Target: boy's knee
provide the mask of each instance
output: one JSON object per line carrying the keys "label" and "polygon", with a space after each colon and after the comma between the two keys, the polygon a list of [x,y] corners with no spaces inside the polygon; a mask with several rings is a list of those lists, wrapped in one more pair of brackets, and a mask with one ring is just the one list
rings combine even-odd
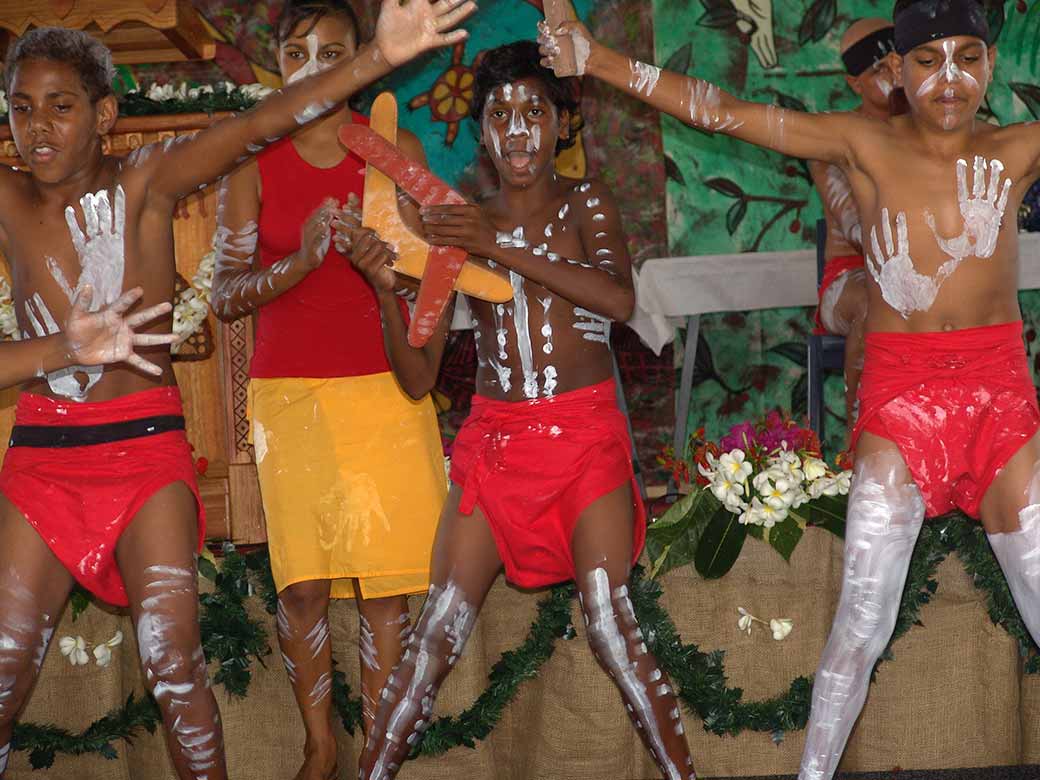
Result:
{"label": "boy's knee", "polygon": [[307,615],[319,611],[324,612],[327,608],[329,597],[329,585],[327,581],[305,581],[290,585],[278,593],[279,603],[284,606],[285,611],[292,615]]}

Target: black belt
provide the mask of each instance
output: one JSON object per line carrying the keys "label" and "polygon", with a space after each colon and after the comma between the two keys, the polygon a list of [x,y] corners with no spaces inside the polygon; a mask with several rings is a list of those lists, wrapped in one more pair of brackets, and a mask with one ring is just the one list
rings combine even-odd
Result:
{"label": "black belt", "polygon": [[111,443],[129,439],[145,437],[172,431],[185,430],[185,418],[181,415],[161,415],[129,421],[87,426],[51,426],[15,425],[12,430],[9,446],[49,448],[76,447]]}

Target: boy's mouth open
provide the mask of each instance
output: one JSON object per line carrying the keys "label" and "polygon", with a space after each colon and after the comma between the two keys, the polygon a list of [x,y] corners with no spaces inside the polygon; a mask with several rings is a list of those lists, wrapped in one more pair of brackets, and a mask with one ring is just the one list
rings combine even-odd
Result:
{"label": "boy's mouth open", "polygon": [[506,153],[506,160],[512,170],[519,172],[527,171],[533,160],[533,156],[530,152],[524,151],[514,151]]}

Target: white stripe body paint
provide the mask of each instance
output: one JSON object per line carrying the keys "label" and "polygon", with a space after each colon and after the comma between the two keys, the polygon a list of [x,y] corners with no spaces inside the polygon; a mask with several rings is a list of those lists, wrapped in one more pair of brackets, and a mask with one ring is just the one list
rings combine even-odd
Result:
{"label": "white stripe body paint", "polygon": [[378,662],[378,652],[375,646],[375,638],[369,622],[364,615],[360,615],[359,636],[360,656],[365,667],[373,671],[379,671],[381,667]]}
{"label": "white stripe body paint", "polygon": [[524,377],[523,392],[526,397],[532,399],[538,397],[538,390],[537,371],[534,366],[532,345],[529,326],[529,314],[527,298],[524,288],[524,278],[515,272],[510,270],[510,279],[513,289],[514,297],[514,312],[513,316],[522,371]]}
{"label": "white stripe body paint", "polygon": [[608,343],[610,332],[611,322],[608,318],[590,311],[581,307],[574,307],[574,314],[577,319],[572,327],[582,332],[585,340]]}
{"label": "white stripe body paint", "polygon": [[631,78],[628,86],[633,89],[638,93],[649,97],[653,94],[661,74],[661,69],[653,65],[630,59]]}

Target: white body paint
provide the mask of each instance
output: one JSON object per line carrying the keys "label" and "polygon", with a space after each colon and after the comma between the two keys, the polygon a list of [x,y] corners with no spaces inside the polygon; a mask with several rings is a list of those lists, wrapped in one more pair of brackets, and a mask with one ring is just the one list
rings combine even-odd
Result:
{"label": "white body paint", "polygon": [[699,79],[691,78],[686,81],[686,101],[691,124],[710,131],[716,131],[735,130],[742,126],[743,122],[738,121],[728,112],[720,114],[721,94],[718,87],[708,82]]}
{"label": "white body paint", "polygon": [[[84,401],[89,391],[100,379],[103,373],[103,366],[71,366],[66,368],[51,372],[45,375],[51,391],[60,396],[76,401]],[[63,332],[39,293],[34,293],[32,297],[24,302],[26,317],[36,337],[42,337]],[[82,386],[76,374],[86,375],[86,385]],[[33,335],[23,330],[22,335],[23,339],[30,339]]]}
{"label": "white body paint", "polygon": [[553,346],[552,342],[553,330],[549,318],[549,311],[552,301],[552,296],[547,296],[538,300],[543,308],[544,322],[541,330],[541,334],[545,340],[542,348],[543,354],[550,355],[553,351]]}
{"label": "white body paint", "polygon": [[611,322],[608,318],[590,311],[581,307],[574,307],[574,314],[576,318],[573,328],[583,332],[584,340],[608,343],[610,334]]}
{"label": "white body paint", "polygon": [[956,268],[961,260],[950,259],[941,266],[934,277],[918,274],[910,254],[906,216],[904,212],[899,212],[896,217],[896,238],[894,242],[888,209],[884,208],[881,215],[885,243],[883,248],[878,239],[876,225],[871,228],[871,251],[866,252],[867,267],[881,289],[883,299],[906,319],[915,311],[926,311],[931,307],[943,282]]}
{"label": "white body paint", "polygon": [[529,327],[529,311],[526,293],[524,289],[524,278],[515,272],[510,270],[510,280],[513,288],[514,298],[514,325],[517,336],[517,343],[524,380],[523,391],[526,398],[533,399],[538,397],[538,373],[534,366],[533,351]]}
{"label": "white body paint", "polygon": [[631,78],[628,86],[639,93],[649,97],[653,94],[661,74],[661,69],[653,65],[644,63],[636,60],[630,60]]}
{"label": "white body paint", "polygon": [[[958,201],[960,211],[964,221],[963,232],[958,236],[948,239],[941,236],[937,229],[934,216],[929,210],[925,212],[926,221],[942,251],[958,262],[972,255],[983,260],[990,258],[995,251],[1012,183],[1010,178],[1000,181],[1004,165],[999,159],[987,160],[980,156],[974,156],[972,191],[969,195],[967,183],[967,160],[958,158],[956,166]],[[987,184],[987,168],[990,178]]]}
{"label": "white body paint", "polygon": [[859,213],[851,192],[851,187],[847,177],[841,169],[834,165],[828,165],[825,170],[825,191],[824,195],[829,209],[836,219],[841,236],[844,241],[851,244],[858,249],[862,249],[862,230]]}
{"label": "white body paint", "polygon": [[848,505],[843,584],[834,623],[815,678],[811,715],[799,776],[800,780],[828,780],[833,777],[850,732],[865,700],[871,673],[894,629],[909,563],[924,517],[925,505],[917,486],[911,481],[900,456],[887,451],[858,460]]}
{"label": "white body paint", "polygon": [[[916,93],[917,98],[924,97],[939,88],[940,84],[946,83],[945,91],[948,96],[952,96],[956,93],[949,85],[960,82],[964,82],[966,87],[973,92],[980,91],[980,85],[972,74],[959,68],[954,59],[957,44],[951,39],[944,39],[942,43],[945,58],[943,66],[936,72],[923,81]],[[952,129],[956,124],[958,113],[955,106],[948,106],[945,110],[943,125],[945,129]],[[983,68],[988,68],[988,51],[983,48],[982,57]]]}

